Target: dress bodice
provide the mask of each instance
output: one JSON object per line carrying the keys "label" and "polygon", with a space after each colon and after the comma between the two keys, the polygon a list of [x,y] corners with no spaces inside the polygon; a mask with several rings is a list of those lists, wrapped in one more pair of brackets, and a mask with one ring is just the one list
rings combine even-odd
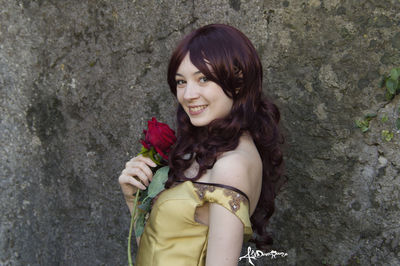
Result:
{"label": "dress bodice", "polygon": [[195,221],[195,214],[196,208],[202,206],[206,203],[216,203],[222,206],[238,217],[244,225],[244,240],[247,241],[252,235],[252,231],[249,214],[249,201],[247,196],[237,188],[220,184],[195,182],[195,181],[176,182],[172,187],[161,192],[154,204],[140,241],[138,253],[136,259],[136,266],[192,266],[201,266],[205,265],[205,261],[208,239],[208,226]]}

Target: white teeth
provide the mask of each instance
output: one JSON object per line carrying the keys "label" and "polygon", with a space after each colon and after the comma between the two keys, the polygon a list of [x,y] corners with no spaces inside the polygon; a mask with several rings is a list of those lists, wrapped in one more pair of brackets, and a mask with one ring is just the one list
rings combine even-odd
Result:
{"label": "white teeth", "polygon": [[190,110],[194,112],[196,112],[206,108],[208,106],[205,105],[201,105],[203,106],[190,107]]}

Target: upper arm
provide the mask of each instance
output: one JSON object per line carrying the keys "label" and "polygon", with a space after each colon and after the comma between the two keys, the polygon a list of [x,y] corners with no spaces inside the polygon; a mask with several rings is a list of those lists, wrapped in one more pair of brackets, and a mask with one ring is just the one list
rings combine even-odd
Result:
{"label": "upper arm", "polygon": [[[232,212],[222,206],[211,202],[209,212],[209,231],[206,261],[206,266],[220,265],[224,266],[233,265],[237,265],[243,243],[244,225],[242,221]],[[242,191],[251,197],[253,187],[250,179],[253,178],[250,170],[251,166],[241,154],[233,153],[218,160],[211,171],[211,181],[215,183],[227,185],[234,187]]]}
{"label": "upper arm", "polygon": [[206,261],[207,266],[219,265],[224,266],[237,265],[243,241],[243,224],[238,217],[223,207],[211,202],[209,212],[209,233],[207,250]]}

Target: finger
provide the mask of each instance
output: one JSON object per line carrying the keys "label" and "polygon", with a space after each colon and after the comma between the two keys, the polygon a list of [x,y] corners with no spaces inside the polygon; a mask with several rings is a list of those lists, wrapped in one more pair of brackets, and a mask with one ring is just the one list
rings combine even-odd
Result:
{"label": "finger", "polygon": [[[148,157],[144,157],[141,155],[138,156],[133,158],[129,161],[126,163],[126,167],[128,167],[134,165],[134,163],[138,163],[140,162],[147,166],[145,167],[157,167],[158,165],[149,158]],[[150,168],[151,173],[153,174],[152,170]],[[143,167],[142,167],[143,169],[145,168]]]}
{"label": "finger", "polygon": [[139,161],[135,161],[133,162],[129,162],[126,164],[126,168],[124,169],[126,173],[127,174],[132,175],[132,176],[136,174],[136,169],[138,169],[144,173],[151,182],[153,175],[152,171],[149,167],[148,165],[143,162]]}
{"label": "finger", "polygon": [[142,172],[138,170],[137,171],[136,176],[132,176],[132,179],[137,182],[141,184],[143,189],[146,189],[147,186],[149,186],[149,180],[146,175]]}
{"label": "finger", "polygon": [[145,190],[147,188],[144,184],[143,186],[143,183],[136,179],[132,177],[130,179],[130,183],[137,187],[138,188],[142,190]]}
{"label": "finger", "polygon": [[131,178],[139,179],[145,186],[148,186],[150,181],[146,174],[139,168],[135,167],[136,168],[127,168],[122,171],[122,174],[125,175],[131,176]]}
{"label": "finger", "polygon": [[152,180],[153,174],[153,173],[149,166],[145,163],[141,161],[136,161],[129,164],[128,168],[138,168],[142,170],[146,175],[149,179],[150,180]]}
{"label": "finger", "polygon": [[121,174],[121,176],[119,178],[119,182],[122,188],[122,190],[126,190],[124,189],[124,185],[128,184],[133,186],[134,187],[138,188],[142,190],[145,190],[146,188],[140,181],[129,175]]}
{"label": "finger", "polygon": [[142,156],[143,155],[140,155],[136,157],[138,161],[139,160],[145,162],[146,164],[152,167],[156,167],[158,165],[150,159],[150,158]]}

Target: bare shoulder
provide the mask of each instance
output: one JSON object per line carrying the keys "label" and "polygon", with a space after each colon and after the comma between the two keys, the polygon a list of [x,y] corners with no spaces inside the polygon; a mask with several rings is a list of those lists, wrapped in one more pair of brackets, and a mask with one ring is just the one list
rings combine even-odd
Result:
{"label": "bare shoulder", "polygon": [[247,135],[243,135],[240,139],[239,145],[235,150],[224,153],[219,157],[211,170],[210,177],[211,182],[232,186],[241,190],[249,197],[251,214],[254,211],[261,191],[262,173],[262,160],[251,137]]}

